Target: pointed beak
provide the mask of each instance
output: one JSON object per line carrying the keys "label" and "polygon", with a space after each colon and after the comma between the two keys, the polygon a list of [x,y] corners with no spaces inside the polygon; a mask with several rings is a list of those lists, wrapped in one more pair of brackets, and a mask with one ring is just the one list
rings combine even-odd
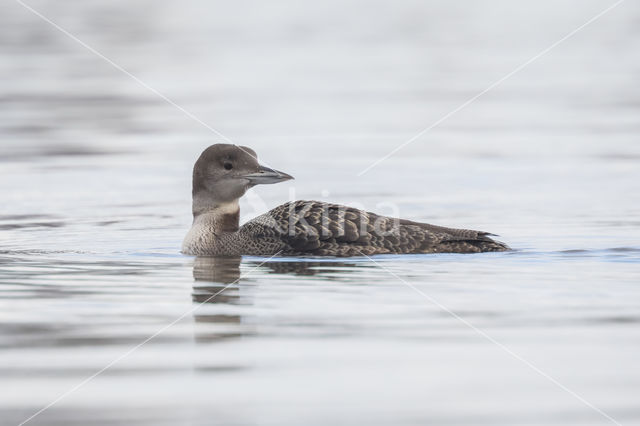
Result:
{"label": "pointed beak", "polygon": [[247,179],[250,183],[254,185],[261,184],[272,184],[288,180],[294,179],[292,176],[283,172],[262,166],[260,166],[260,170],[257,172],[243,175],[243,178]]}

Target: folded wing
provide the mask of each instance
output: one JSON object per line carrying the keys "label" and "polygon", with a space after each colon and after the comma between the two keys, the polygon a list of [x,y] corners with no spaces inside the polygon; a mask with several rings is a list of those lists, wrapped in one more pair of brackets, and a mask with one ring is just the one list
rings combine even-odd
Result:
{"label": "folded wing", "polygon": [[454,229],[383,216],[346,206],[315,201],[295,201],[280,206],[244,225],[241,231],[270,244],[278,244],[284,255],[339,256],[355,256],[379,254],[434,253],[447,252],[472,253],[476,252],[509,250],[507,246],[490,238],[489,233],[463,229]]}

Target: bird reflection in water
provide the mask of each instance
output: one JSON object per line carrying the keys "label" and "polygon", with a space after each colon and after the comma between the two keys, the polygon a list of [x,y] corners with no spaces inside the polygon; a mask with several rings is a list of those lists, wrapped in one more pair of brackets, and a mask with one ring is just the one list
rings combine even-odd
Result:
{"label": "bird reflection in water", "polygon": [[262,260],[248,260],[243,263],[247,270],[241,274],[242,257],[196,257],[193,268],[194,283],[192,297],[194,303],[201,305],[194,313],[196,323],[201,325],[196,330],[196,342],[212,342],[256,333],[255,328],[250,322],[244,321],[241,315],[228,313],[238,311],[229,307],[229,305],[252,305],[251,295],[246,290],[247,284],[253,282],[261,275],[283,274],[301,276],[321,276],[326,279],[338,281],[345,281],[344,273],[353,271],[357,268],[370,267],[366,262],[302,261],[298,260],[288,261],[277,260],[266,262]]}
{"label": "bird reflection in water", "polygon": [[241,257],[196,257],[192,271],[195,281],[193,288],[192,297],[194,304],[202,305],[194,313],[195,323],[204,325],[196,327],[196,341],[202,343],[243,336],[252,332],[242,326],[242,316],[235,314],[223,313],[225,309],[214,309],[208,304],[236,305],[241,303],[239,283],[241,277],[240,270]]}

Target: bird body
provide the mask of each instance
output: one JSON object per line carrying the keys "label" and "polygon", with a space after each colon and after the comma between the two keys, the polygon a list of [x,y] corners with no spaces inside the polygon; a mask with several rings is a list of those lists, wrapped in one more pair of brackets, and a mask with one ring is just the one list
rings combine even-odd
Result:
{"label": "bird body", "polygon": [[316,201],[297,201],[285,203],[239,227],[239,199],[249,187],[261,183],[274,183],[293,178],[287,174],[260,166],[255,158],[255,152],[245,147],[217,144],[204,151],[194,168],[193,203],[194,222],[184,241],[182,251],[186,254],[206,256],[229,256],[244,255],[271,256],[277,254],[287,256],[368,256],[380,254],[439,253],[449,252],[460,253],[472,253],[509,250],[509,246],[491,239],[488,232],[449,228],[383,216],[346,206]]}

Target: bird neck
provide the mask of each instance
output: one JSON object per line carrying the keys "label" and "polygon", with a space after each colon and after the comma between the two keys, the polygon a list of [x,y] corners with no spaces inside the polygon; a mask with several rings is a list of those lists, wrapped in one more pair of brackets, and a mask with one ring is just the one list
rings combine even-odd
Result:
{"label": "bird neck", "polygon": [[193,200],[193,209],[194,225],[199,224],[204,224],[213,229],[214,233],[231,232],[236,232],[239,228],[239,204],[237,199],[230,202],[221,203],[217,203],[211,199],[200,197],[194,195]]}

